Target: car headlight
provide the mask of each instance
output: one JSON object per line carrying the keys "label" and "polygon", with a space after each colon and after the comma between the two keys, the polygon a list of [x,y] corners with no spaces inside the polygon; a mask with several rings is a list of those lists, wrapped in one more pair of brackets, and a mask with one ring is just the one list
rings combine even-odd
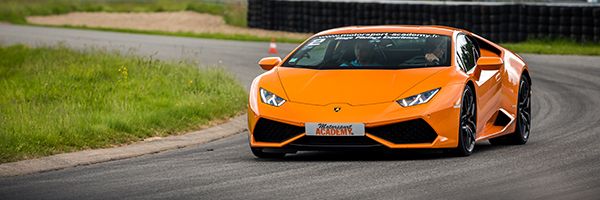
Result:
{"label": "car headlight", "polygon": [[278,96],[273,93],[266,90],[262,88],[260,88],[260,93],[261,99],[263,103],[277,107],[281,106],[282,105],[286,102],[286,100]]}
{"label": "car headlight", "polygon": [[402,106],[405,107],[417,105],[427,103],[440,89],[441,88],[438,88],[431,90],[415,95],[405,98],[396,101]]}

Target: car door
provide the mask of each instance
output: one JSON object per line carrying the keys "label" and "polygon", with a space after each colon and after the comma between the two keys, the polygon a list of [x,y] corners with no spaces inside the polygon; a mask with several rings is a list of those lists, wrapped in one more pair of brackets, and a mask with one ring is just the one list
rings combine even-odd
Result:
{"label": "car door", "polygon": [[[477,96],[477,109],[478,107],[477,117],[478,125],[477,130],[482,130],[486,123],[499,108],[500,100],[498,97],[500,91],[501,77],[500,70],[485,70],[477,69],[477,60],[480,56],[480,53],[476,43],[471,38],[464,34],[458,34],[456,40],[456,63],[464,72],[470,76],[474,77]],[[481,73],[477,76],[475,76],[476,70],[480,70]]]}

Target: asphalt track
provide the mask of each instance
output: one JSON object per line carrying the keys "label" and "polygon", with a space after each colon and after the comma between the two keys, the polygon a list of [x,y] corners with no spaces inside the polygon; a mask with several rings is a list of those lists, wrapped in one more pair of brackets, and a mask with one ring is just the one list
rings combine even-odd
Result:
{"label": "asphalt track", "polygon": [[[533,120],[531,138],[525,146],[493,146],[485,142],[478,143],[475,153],[469,157],[451,157],[435,152],[415,152],[409,151],[376,153],[354,152],[310,152],[293,155],[280,160],[267,160],[254,158],[248,149],[246,133],[202,145],[128,159],[17,177],[0,177],[0,199],[209,199],[476,199],[598,199],[600,193],[600,57],[536,55],[523,55],[530,66],[533,85]],[[261,72],[255,64],[260,57],[265,56],[268,45],[264,43],[208,40],[62,29],[0,25],[0,42],[4,44],[27,43],[34,45],[53,44],[60,41],[74,48],[83,48],[91,45],[144,55],[152,55],[162,59],[190,59],[209,64],[219,64],[230,70],[247,86],[253,77]],[[294,45],[280,45],[279,50],[287,53]]]}

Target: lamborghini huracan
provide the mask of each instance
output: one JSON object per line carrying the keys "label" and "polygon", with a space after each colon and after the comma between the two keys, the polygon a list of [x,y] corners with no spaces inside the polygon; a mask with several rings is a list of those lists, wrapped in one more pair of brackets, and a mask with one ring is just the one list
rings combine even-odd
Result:
{"label": "lamborghini huracan", "polygon": [[283,59],[276,57],[263,58],[258,63],[266,72],[255,78],[251,85],[248,107],[249,142],[252,153],[258,158],[277,158],[300,151],[351,149],[444,149],[459,157],[471,155],[477,141],[488,140],[493,144],[525,144],[529,138],[531,118],[531,81],[528,67],[520,56],[478,35],[461,29],[439,26],[352,26],[322,31],[308,39]]}

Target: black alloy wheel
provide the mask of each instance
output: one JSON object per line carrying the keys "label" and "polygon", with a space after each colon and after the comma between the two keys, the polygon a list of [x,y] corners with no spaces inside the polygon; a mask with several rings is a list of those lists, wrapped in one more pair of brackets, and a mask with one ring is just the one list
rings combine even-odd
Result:
{"label": "black alloy wheel", "polygon": [[453,153],[458,156],[469,156],[473,152],[475,145],[475,141],[477,125],[476,124],[476,114],[477,108],[474,94],[472,90],[469,86],[466,86],[463,92],[462,99],[460,114],[459,127],[459,143],[457,148],[453,149]]}
{"label": "black alloy wheel", "polygon": [[515,132],[508,135],[497,138],[490,139],[490,143],[497,145],[521,145],[527,143],[530,135],[531,127],[531,86],[527,78],[523,76],[521,79],[519,89],[517,106],[516,127],[517,125]]}

